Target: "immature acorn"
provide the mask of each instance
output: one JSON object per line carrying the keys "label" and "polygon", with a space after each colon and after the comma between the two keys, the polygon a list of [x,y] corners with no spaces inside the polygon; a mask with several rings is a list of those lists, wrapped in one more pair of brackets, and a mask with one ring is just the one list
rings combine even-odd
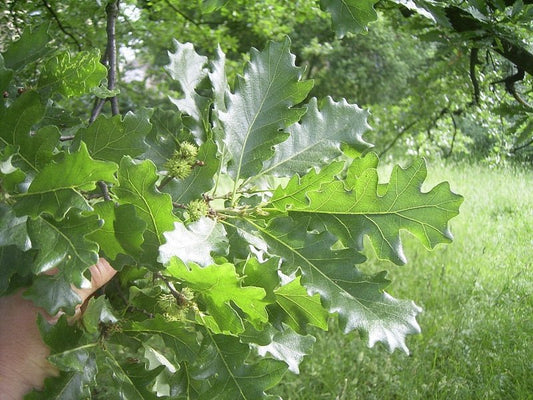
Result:
{"label": "immature acorn", "polygon": [[196,158],[198,154],[198,149],[195,145],[188,142],[184,142],[180,144],[179,149],[175,150],[171,158],[165,163],[165,167],[168,171],[170,176],[180,179],[185,179],[190,175],[193,166],[196,162]]}
{"label": "immature acorn", "polygon": [[192,170],[192,165],[187,161],[181,158],[181,156],[178,151],[175,151],[173,157],[166,162],[165,167],[168,171],[169,175],[178,179],[183,179],[187,178],[190,174]]}
{"label": "immature acorn", "polygon": [[189,217],[190,221],[196,221],[203,217],[208,215],[210,209],[208,204],[203,200],[193,200],[187,204],[187,210]]}
{"label": "immature acorn", "polygon": [[179,153],[183,159],[189,161],[191,164],[195,162],[198,154],[198,149],[195,145],[188,142],[184,142],[180,144],[180,146]]}

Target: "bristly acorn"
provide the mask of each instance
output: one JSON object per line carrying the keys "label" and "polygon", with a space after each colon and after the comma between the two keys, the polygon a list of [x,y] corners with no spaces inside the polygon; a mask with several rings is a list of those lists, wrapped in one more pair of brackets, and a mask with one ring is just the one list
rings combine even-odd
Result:
{"label": "bristly acorn", "polygon": [[197,155],[198,155],[198,149],[195,145],[188,142],[184,142],[180,144],[180,146],[179,153],[183,159],[187,161],[192,164],[195,163]]}
{"label": "bristly acorn", "polygon": [[183,179],[187,178],[190,174],[192,170],[192,165],[186,160],[182,159],[178,151],[175,152],[172,158],[168,160],[165,164],[165,168],[167,169],[169,175],[178,179]]}
{"label": "bristly acorn", "polygon": [[205,216],[209,215],[210,208],[208,204],[205,200],[201,199],[202,200],[194,200],[187,204],[187,207],[186,207],[190,222],[191,221],[196,221]]}
{"label": "bristly acorn", "polygon": [[193,168],[196,164],[196,158],[198,154],[198,149],[195,145],[188,142],[184,142],[180,144],[179,149],[175,150],[172,156],[165,164],[169,176],[174,177],[178,179],[183,179],[187,178],[190,174]]}

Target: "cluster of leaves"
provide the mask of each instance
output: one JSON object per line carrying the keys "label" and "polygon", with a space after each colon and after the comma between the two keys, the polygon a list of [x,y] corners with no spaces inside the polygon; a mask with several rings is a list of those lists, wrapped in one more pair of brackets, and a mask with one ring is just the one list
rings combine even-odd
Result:
{"label": "cluster of leaves", "polygon": [[[29,399],[90,398],[153,399],[157,398],[252,399],[261,398],[289,370],[297,373],[299,364],[315,342],[309,327],[327,330],[329,318],[336,316],[344,332],[361,331],[372,345],[381,341],[392,350],[400,348],[406,351],[405,335],[420,331],[415,317],[421,310],[412,301],[398,300],[386,293],[386,272],[370,275],[360,271],[364,236],[368,237],[379,257],[402,265],[405,261],[399,231],[408,230],[429,248],[452,240],[447,221],[457,214],[462,200],[443,182],[425,193],[421,189],[427,173],[423,159],[414,161],[408,168],[395,167],[387,184],[378,179],[378,159],[362,136],[368,128],[366,111],[344,101],[306,99],[313,83],[302,79],[303,69],[296,66],[287,40],[269,43],[263,51],[252,49],[249,61],[233,86],[227,82],[224,53],[219,50],[213,61],[197,53],[191,44],[176,43],[166,71],[179,86],[181,95],[170,100],[178,110],[143,109],[112,117],[100,116],[91,124],[73,122],[53,101],[60,95],[66,98],[92,92],[104,97],[115,95],[98,86],[107,74],[96,52],[48,54],[43,60],[41,50],[48,39],[46,30],[34,30],[9,47],[0,59],[0,89],[8,94],[0,108],[0,223],[0,295],[26,285],[25,296],[53,315],[60,311],[72,314],[80,300],[70,286],[85,287],[89,284],[88,267],[104,256],[120,273],[102,296],[89,301],[81,323],[71,327],[63,316],[54,326],[38,321],[45,341],[53,351],[49,360],[61,370],[61,377],[47,380],[44,390],[27,395]],[[12,79],[21,68],[39,59],[44,65],[34,84],[18,95]],[[347,3],[330,1],[325,7]]]}

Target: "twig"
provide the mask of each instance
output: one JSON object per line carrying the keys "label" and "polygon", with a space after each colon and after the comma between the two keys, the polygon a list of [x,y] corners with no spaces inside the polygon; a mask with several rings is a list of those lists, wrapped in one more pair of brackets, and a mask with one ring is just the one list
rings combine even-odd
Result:
{"label": "twig", "polygon": [[53,18],[56,22],[60,30],[74,41],[79,51],[81,51],[82,47],[80,43],[76,38],[74,35],[67,31],[65,27],[62,24],[58,16],[51,6],[50,6],[46,0],[42,0],[42,3],[52,16]]}
{"label": "twig", "polygon": [[165,278],[160,272],[155,272],[155,276],[160,279],[165,283],[169,290],[176,300],[179,306],[183,306],[183,305],[187,304],[188,301],[186,297],[175,289],[172,283]]}
{"label": "twig", "polygon": [[111,199],[109,192],[109,190],[107,184],[103,181],[98,181],[98,185],[100,189],[101,190],[105,201],[110,201]]}

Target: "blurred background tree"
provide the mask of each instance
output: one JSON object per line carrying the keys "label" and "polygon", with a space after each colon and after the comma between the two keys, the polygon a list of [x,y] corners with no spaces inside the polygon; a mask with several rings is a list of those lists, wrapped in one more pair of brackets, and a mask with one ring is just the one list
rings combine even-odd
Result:
{"label": "blurred background tree", "polygon": [[[141,106],[167,107],[169,94],[175,96],[178,89],[167,78],[163,66],[168,63],[167,51],[173,48],[172,39],[193,42],[200,53],[212,56],[219,44],[230,60],[231,76],[238,74],[250,47],[262,48],[267,41],[289,35],[297,62],[307,67],[307,77],[316,80],[311,96],[345,98],[371,110],[374,130],[371,139],[379,153],[401,158],[406,152],[440,158],[472,158],[498,163],[510,160],[530,161],[533,156],[533,40],[533,0],[410,1],[390,0],[375,2],[377,17],[364,35],[347,35],[340,39],[331,32],[328,14],[322,11],[318,0],[227,0],[122,0],[117,27],[121,77],[121,110],[135,109]],[[9,41],[21,35],[24,26],[44,26],[57,43],[74,50],[105,49],[105,0],[82,2],[71,0],[7,0],[1,7],[0,49]],[[39,71],[29,65],[21,87],[31,86]],[[84,118],[92,100],[87,98],[78,105],[76,118]]]}

